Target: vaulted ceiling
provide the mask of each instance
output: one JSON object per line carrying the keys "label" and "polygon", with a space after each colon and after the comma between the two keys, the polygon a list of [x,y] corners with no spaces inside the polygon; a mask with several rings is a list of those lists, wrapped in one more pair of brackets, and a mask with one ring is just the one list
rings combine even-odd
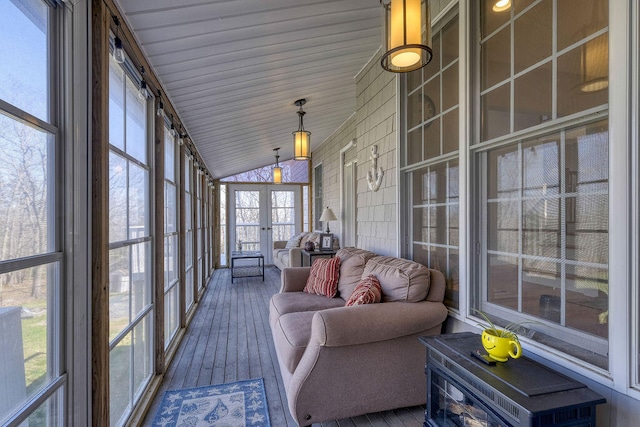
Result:
{"label": "vaulted ceiling", "polygon": [[312,149],[316,148],[355,111],[355,76],[376,52],[381,42],[380,4],[377,0],[115,0],[186,128],[215,179],[274,163],[273,148],[280,147],[281,161],[293,157],[292,132],[298,128],[295,100],[306,97],[304,128],[311,132]]}

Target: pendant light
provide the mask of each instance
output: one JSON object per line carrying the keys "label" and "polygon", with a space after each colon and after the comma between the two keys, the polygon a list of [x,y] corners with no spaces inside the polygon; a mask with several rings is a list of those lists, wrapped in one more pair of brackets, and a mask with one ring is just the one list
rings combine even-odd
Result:
{"label": "pendant light", "polygon": [[157,115],[158,117],[163,118],[165,117],[164,105],[162,101],[161,91],[158,91],[158,98]]}
{"label": "pendant light", "polygon": [[310,138],[311,132],[304,130],[303,122],[303,118],[306,113],[303,110],[302,106],[306,104],[306,99],[298,99],[294,104],[299,107],[299,111],[297,113],[299,117],[299,127],[297,131],[293,132],[294,148],[294,160],[310,160],[311,156],[310,149]]}
{"label": "pendant light", "polygon": [[275,151],[276,164],[273,168],[273,183],[276,184],[281,184],[282,182],[282,169],[279,165],[279,156],[278,152],[280,148],[278,147],[279,148],[274,148],[273,151]]}
{"label": "pendant light", "polygon": [[146,101],[148,99],[149,95],[149,91],[148,91],[146,82],[144,79],[144,75],[145,71],[144,66],[140,66],[141,78],[138,95],[139,98]]}
{"label": "pendant light", "polygon": [[511,0],[499,0],[494,3],[492,10],[495,12],[501,12],[509,10],[511,7]]}
{"label": "pendant light", "polygon": [[119,36],[120,25],[119,20],[117,16],[113,15],[112,17],[114,22],[116,26],[116,34],[114,40],[114,46],[113,57],[116,62],[121,64],[125,62],[125,55],[122,43],[122,41]]}
{"label": "pendant light", "polygon": [[425,66],[431,61],[433,53],[431,46],[431,26],[428,0],[381,0],[383,19],[383,49],[384,53],[381,59],[381,65],[385,70],[398,73],[414,71]]}

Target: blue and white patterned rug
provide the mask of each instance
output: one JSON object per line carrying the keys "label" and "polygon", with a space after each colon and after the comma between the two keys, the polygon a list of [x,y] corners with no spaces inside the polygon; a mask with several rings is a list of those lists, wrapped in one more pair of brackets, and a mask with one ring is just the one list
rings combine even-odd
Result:
{"label": "blue and white patterned rug", "polygon": [[154,418],[152,426],[169,427],[269,427],[270,424],[263,379],[259,378],[218,385],[205,386],[196,388],[166,391]]}

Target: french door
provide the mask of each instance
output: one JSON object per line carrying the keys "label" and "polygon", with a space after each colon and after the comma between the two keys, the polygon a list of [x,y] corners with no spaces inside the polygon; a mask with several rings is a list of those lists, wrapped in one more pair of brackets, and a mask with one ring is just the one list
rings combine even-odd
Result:
{"label": "french door", "polygon": [[274,241],[287,240],[301,230],[301,194],[299,186],[291,185],[285,185],[231,184],[229,188],[229,203],[230,209],[229,240],[230,250],[235,251],[241,248],[246,251],[259,251],[264,255],[266,264],[272,264],[272,246]]}

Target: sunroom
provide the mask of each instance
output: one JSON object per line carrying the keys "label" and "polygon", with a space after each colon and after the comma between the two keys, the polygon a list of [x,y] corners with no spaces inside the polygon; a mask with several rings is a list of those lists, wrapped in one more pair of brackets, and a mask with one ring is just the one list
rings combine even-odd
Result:
{"label": "sunroom", "polygon": [[[0,424],[5,425],[149,425],[172,377],[200,385],[264,377],[272,425],[295,425],[288,412],[277,365],[257,373],[237,368],[255,352],[272,345],[268,324],[258,324],[271,294],[278,292],[280,274],[271,257],[273,243],[304,232],[330,233],[339,245],[412,260],[445,274],[448,317],[441,333],[480,332],[481,311],[499,325],[522,322],[520,341],[527,357],[586,385],[607,400],[597,408],[597,426],[631,426],[640,415],[640,358],[639,227],[640,11],[634,0],[428,0],[431,61],[417,70],[399,74],[383,68],[381,2],[374,0],[299,1],[1,0],[0,83],[0,348]],[[232,253],[240,248],[264,253],[263,276],[232,281]],[[339,425],[421,425],[421,406],[391,415],[361,415]],[[192,372],[183,364],[189,351],[199,356],[198,372],[212,371],[210,378],[188,379]],[[194,334],[216,329],[216,341],[196,350]],[[215,358],[221,342],[234,343],[234,363]],[[312,133],[308,153],[294,146],[299,130]],[[253,313],[252,340],[245,335],[240,313]],[[320,220],[328,207],[337,219]]]}

